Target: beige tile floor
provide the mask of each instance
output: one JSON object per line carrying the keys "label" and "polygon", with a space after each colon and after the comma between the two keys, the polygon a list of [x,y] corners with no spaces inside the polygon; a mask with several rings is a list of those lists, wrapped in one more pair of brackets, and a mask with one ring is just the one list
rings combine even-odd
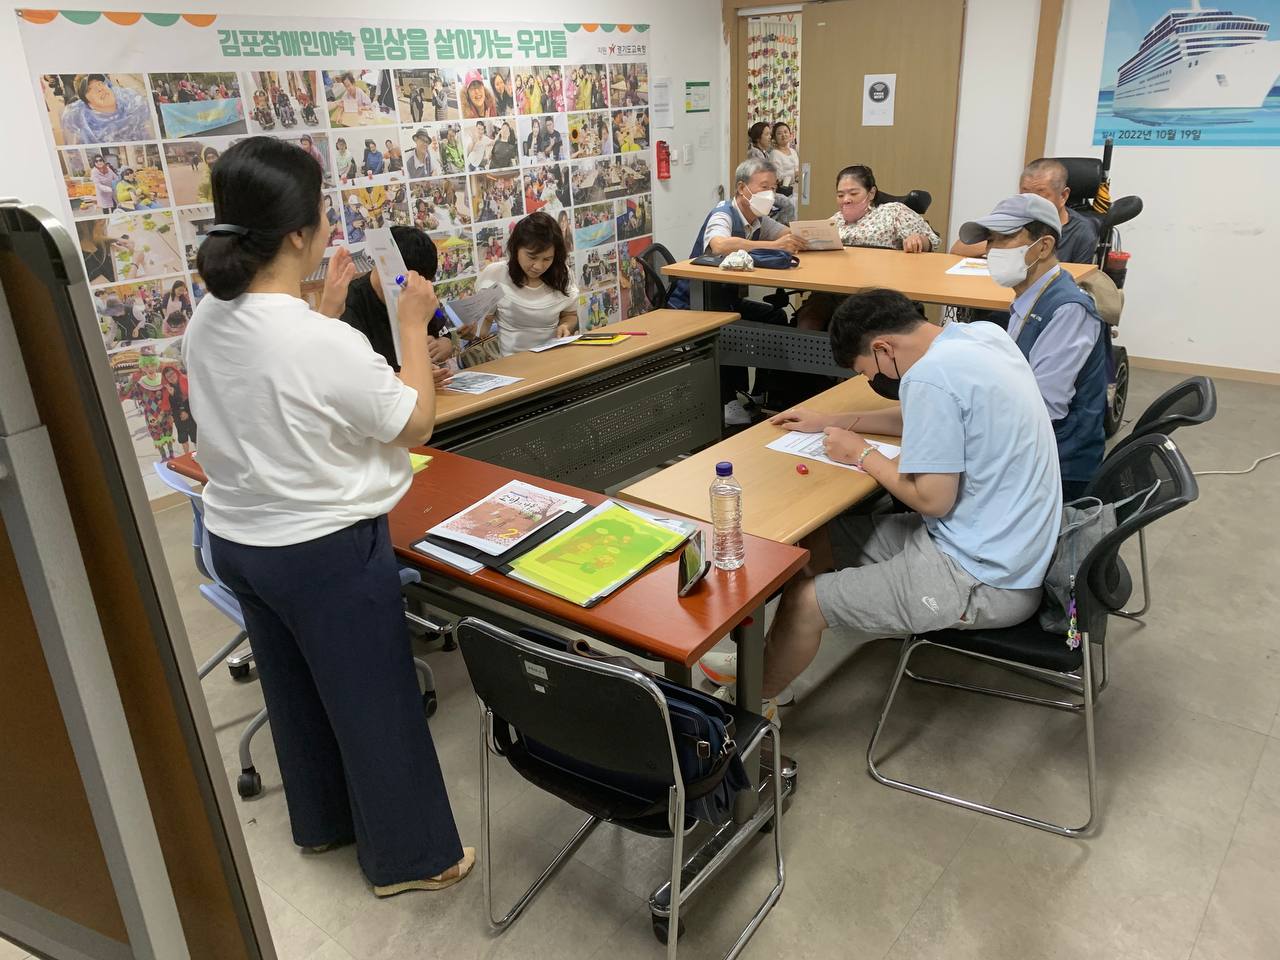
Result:
{"label": "beige tile floor", "polygon": [[[823,687],[784,712],[786,747],[801,762],[800,789],[785,822],[789,877],[785,895],[747,950],[747,957],[1029,960],[1033,958],[1150,958],[1154,960],[1272,960],[1280,956],[1280,566],[1280,462],[1270,462],[1247,477],[1204,477],[1199,502],[1151,531],[1155,607],[1142,626],[1114,619],[1110,633],[1113,679],[1097,713],[1103,826],[1088,842],[1063,839],[878,786],[865,773],[865,748],[896,653],[896,643],[863,646]],[[486,930],[479,873],[450,892],[374,899],[348,848],[317,856],[301,853],[291,843],[270,739],[254,744],[266,793],[237,806],[279,954],[283,960],[419,960],[423,958],[657,958],[644,897],[663,875],[664,846],[603,827],[509,933],[495,937]],[[1082,817],[1082,742],[1077,718],[915,685],[907,689],[884,747],[893,751],[891,771],[1053,817]],[[498,901],[512,900],[578,823],[573,812],[500,771],[495,791]],[[1280,447],[1280,388],[1221,381],[1218,419],[1176,437],[1196,469],[1236,468]],[[475,704],[457,654],[432,653],[442,703],[432,725],[463,838],[476,843],[478,771]],[[682,956],[719,957],[768,885],[769,845],[761,844],[690,909]],[[198,659],[227,635],[227,624],[196,595],[185,507],[157,518]],[[257,683],[235,683],[219,668],[204,686],[230,777],[236,773],[235,738],[261,702]],[[1136,413],[1178,377],[1138,370],[1130,403]],[[20,959],[23,952],[0,943],[0,960]]]}

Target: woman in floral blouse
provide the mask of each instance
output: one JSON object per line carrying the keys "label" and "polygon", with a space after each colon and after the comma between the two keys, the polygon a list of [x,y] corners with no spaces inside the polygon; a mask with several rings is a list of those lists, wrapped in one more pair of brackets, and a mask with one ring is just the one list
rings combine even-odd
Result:
{"label": "woman in floral blouse", "polygon": [[936,252],[940,245],[940,238],[922,217],[903,204],[898,202],[876,203],[876,186],[873,171],[865,165],[852,165],[841,170],[837,179],[838,211],[829,219],[836,225],[843,245],[900,249],[907,253]]}
{"label": "woman in floral blouse", "polygon": [[[850,165],[839,172],[837,179],[837,196],[839,208],[829,220],[837,227],[843,245],[850,246],[899,249],[907,253],[936,252],[940,246],[940,238],[920,215],[900,202],[876,203],[876,186],[873,172],[868,166]],[[796,312],[797,328],[809,330],[824,330],[828,328],[834,310],[844,298],[834,293],[813,292]]]}

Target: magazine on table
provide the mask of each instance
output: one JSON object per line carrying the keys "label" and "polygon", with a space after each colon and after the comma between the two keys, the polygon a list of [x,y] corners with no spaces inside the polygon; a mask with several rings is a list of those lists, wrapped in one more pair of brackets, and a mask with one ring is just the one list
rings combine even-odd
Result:
{"label": "magazine on table", "polygon": [[426,534],[473,547],[490,556],[498,556],[508,552],[546,524],[566,513],[575,513],[586,505],[581,499],[551,491],[514,479],[483,499],[428,530]]}

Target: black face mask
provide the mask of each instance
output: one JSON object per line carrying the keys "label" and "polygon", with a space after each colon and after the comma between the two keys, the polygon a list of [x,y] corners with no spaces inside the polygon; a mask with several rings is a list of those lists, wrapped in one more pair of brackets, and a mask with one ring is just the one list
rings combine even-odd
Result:
{"label": "black face mask", "polygon": [[896,378],[891,378],[879,370],[878,354],[873,350],[873,354],[877,367],[876,375],[869,379],[869,385],[875,393],[887,399],[894,400],[899,400],[900,379],[895,357],[894,364]]}

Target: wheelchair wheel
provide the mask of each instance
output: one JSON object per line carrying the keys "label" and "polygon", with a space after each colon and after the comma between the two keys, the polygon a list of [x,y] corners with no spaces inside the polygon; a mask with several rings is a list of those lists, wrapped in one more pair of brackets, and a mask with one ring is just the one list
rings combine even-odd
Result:
{"label": "wheelchair wheel", "polygon": [[1106,437],[1111,437],[1117,432],[1122,424],[1127,402],[1127,396],[1129,385],[1130,370],[1126,347],[1117,346],[1114,351],[1114,360],[1115,366],[1113,382],[1108,385],[1106,409],[1104,415],[1104,425]]}

